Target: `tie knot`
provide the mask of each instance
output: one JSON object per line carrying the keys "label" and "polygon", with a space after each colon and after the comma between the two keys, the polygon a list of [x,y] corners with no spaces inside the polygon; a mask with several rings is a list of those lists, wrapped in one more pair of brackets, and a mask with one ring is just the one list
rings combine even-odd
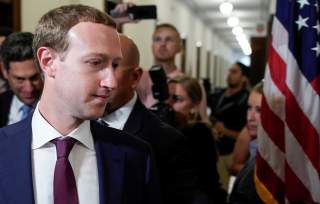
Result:
{"label": "tie knot", "polygon": [[51,141],[56,145],[57,154],[57,158],[68,158],[70,152],[74,145],[77,140],[71,137],[67,137],[69,138],[61,139],[55,139]]}

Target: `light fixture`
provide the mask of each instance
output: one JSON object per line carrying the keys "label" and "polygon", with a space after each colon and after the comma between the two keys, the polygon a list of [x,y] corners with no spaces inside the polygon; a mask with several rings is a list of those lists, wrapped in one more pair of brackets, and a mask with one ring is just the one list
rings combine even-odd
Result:
{"label": "light fixture", "polygon": [[237,26],[232,29],[232,33],[235,35],[238,35],[243,33],[243,28],[239,26]]}
{"label": "light fixture", "polygon": [[197,41],[196,43],[196,47],[201,47],[202,46],[202,42],[201,41]]}
{"label": "light fixture", "polygon": [[232,12],[233,8],[232,2],[231,4],[229,1],[223,1],[225,2],[221,3],[219,7],[220,11],[223,15],[228,15]]}
{"label": "light fixture", "polygon": [[233,16],[228,18],[227,23],[230,27],[234,27],[238,25],[239,23],[239,19],[240,18]]}
{"label": "light fixture", "polygon": [[236,35],[237,42],[238,41],[242,41],[247,40],[247,38],[245,34],[244,33],[240,33],[242,34]]}
{"label": "light fixture", "polygon": [[242,50],[245,55],[251,55],[252,51],[251,47],[247,39],[242,39],[244,40],[238,40],[238,42]]}

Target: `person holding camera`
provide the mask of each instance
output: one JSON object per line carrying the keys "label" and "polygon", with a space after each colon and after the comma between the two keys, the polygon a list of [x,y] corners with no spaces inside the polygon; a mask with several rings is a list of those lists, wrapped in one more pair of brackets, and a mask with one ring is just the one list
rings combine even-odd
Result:
{"label": "person holding camera", "polygon": [[[155,64],[160,65],[164,68],[166,75],[168,80],[175,77],[184,75],[184,73],[176,66],[175,62],[175,58],[177,54],[181,51],[181,47],[182,43],[181,41],[180,34],[176,28],[176,27],[171,24],[167,23],[163,23],[156,26],[155,30],[152,36],[152,51],[154,58]],[[153,96],[151,88],[152,86],[152,82],[149,74],[146,70],[143,74],[139,84],[137,88],[138,93],[141,99],[145,106],[149,108],[153,105],[157,103],[157,101]]]}

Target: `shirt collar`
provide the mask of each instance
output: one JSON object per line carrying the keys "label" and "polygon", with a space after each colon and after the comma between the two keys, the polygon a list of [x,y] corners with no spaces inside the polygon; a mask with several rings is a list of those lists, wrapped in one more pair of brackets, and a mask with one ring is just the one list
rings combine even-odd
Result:
{"label": "shirt collar", "polygon": [[131,100],[121,107],[113,112],[109,114],[108,114],[102,118],[110,127],[122,130],[130,115],[133,109],[134,105],[137,100],[137,95],[135,92],[134,95],[131,99]]}
{"label": "shirt collar", "polygon": [[[32,117],[32,150],[40,148],[52,140],[63,136],[41,115],[41,114],[38,108],[39,104],[39,102],[35,109],[34,113]],[[88,148],[92,150],[94,150],[94,146],[93,141],[92,134],[90,130],[90,121],[86,120],[87,121],[82,122],[79,126],[69,133],[67,136],[72,137],[83,144],[84,145]]]}
{"label": "shirt collar", "polygon": [[22,101],[20,101],[16,95],[14,95],[12,101],[12,106],[16,107],[16,108],[19,112],[24,104]]}

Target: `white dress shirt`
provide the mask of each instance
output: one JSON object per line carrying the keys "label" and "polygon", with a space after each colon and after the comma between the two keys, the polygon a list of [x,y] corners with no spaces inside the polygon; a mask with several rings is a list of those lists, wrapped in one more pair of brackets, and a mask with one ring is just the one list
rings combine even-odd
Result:
{"label": "white dress shirt", "polygon": [[20,121],[22,117],[22,113],[21,109],[24,104],[24,103],[17,98],[18,97],[14,95],[11,104],[9,114],[8,121],[7,125],[9,125]]}
{"label": "white dress shirt", "polygon": [[[33,183],[35,203],[38,204],[54,204],[53,191],[54,170],[57,156],[56,155],[56,148],[54,144],[49,141],[62,136],[55,128],[51,126],[41,114],[37,105],[32,118],[32,163]],[[79,202],[81,204],[99,204],[99,187],[96,155],[92,135],[90,129],[90,121],[85,121],[66,136],[75,138],[78,142],[76,142],[69,155],[69,159],[75,176],[77,187]]]}
{"label": "white dress shirt", "polygon": [[121,107],[113,112],[109,114],[108,114],[101,119],[108,123],[109,127],[115,128],[116,129],[123,130],[124,126],[128,119],[130,115],[137,100],[137,95],[135,92],[134,95],[131,99],[131,100]]}

